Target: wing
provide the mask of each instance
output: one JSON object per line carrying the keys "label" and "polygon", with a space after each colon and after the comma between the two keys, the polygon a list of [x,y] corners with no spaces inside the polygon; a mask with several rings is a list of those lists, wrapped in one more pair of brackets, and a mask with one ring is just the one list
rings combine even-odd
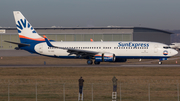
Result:
{"label": "wing", "polygon": [[99,53],[99,52],[90,51],[86,50],[83,50],[71,48],[67,48],[55,46],[51,44],[49,40],[48,40],[46,36],[44,36],[46,42],[49,47],[52,47],[61,49],[68,50],[66,51],[70,54],[67,56],[73,55],[71,54],[75,54],[77,56],[75,57],[86,58],[90,58],[95,57],[93,56]]}

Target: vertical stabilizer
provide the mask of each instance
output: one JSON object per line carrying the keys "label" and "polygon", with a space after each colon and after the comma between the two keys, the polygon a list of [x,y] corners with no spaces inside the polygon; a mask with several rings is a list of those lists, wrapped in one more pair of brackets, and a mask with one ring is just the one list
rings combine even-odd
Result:
{"label": "vertical stabilizer", "polygon": [[45,41],[45,39],[38,34],[27,20],[21,13],[20,11],[13,11],[14,16],[16,25],[17,27],[18,32],[21,43],[26,43],[41,41]]}

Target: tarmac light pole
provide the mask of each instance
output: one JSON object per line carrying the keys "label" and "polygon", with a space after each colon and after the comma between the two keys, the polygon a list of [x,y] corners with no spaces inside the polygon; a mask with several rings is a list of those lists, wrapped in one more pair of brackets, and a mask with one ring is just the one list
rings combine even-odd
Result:
{"label": "tarmac light pole", "polygon": [[65,84],[64,82],[63,89],[63,97],[64,101],[65,101]]}
{"label": "tarmac light pole", "polygon": [[121,101],[121,83],[119,84],[120,86],[120,101]]}
{"label": "tarmac light pole", "polygon": [[36,82],[36,101],[37,101],[37,80]]}
{"label": "tarmac light pole", "polygon": [[177,91],[178,101],[179,101],[179,82],[177,85]]}
{"label": "tarmac light pole", "polygon": [[149,100],[150,101],[150,84],[148,84],[148,88]]}
{"label": "tarmac light pole", "polygon": [[93,101],[93,82],[92,84],[92,101]]}
{"label": "tarmac light pole", "polygon": [[9,92],[9,83],[8,86],[8,101],[10,101]]}

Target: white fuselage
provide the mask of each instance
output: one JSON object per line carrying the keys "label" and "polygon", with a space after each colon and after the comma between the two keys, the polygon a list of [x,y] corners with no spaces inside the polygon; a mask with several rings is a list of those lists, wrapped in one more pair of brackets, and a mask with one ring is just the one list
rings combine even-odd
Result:
{"label": "white fuselage", "polygon": [[[164,48],[168,46],[168,45],[160,43],[154,42],[150,42],[132,41],[128,41],[104,42],[86,42],[82,41],[84,42],[51,42],[54,46],[67,48],[71,48],[81,50],[85,50],[97,52],[102,53],[111,53],[115,54],[116,57],[129,58],[164,58],[176,55],[177,53],[177,51],[173,49],[169,48]],[[68,57],[66,58],[70,57],[68,52],[67,51],[67,50],[57,48],[49,47],[47,46],[46,42],[42,42],[42,43],[37,44],[34,48],[37,53],[43,55],[51,56]],[[74,56],[76,55],[72,55],[70,56]]]}

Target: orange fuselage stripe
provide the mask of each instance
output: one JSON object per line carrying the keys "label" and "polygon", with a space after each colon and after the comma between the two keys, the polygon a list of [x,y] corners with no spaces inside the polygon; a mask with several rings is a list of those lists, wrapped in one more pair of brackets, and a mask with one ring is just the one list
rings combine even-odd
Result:
{"label": "orange fuselage stripe", "polygon": [[41,41],[45,41],[45,39],[43,38],[31,38],[20,35],[19,34],[19,38],[23,38],[32,40]]}

